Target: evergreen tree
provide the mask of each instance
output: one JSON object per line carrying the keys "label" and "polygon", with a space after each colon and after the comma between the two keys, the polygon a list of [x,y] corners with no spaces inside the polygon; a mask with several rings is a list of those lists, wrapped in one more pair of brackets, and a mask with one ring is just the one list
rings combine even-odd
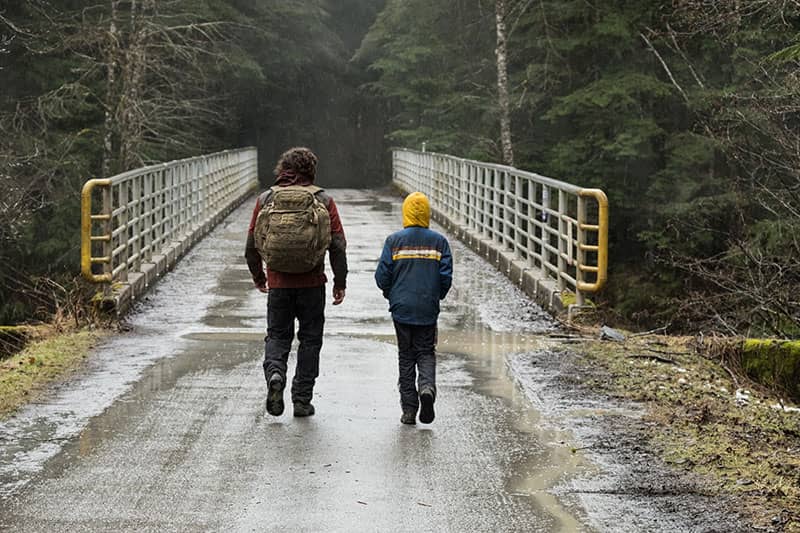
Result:
{"label": "evergreen tree", "polygon": [[[260,149],[265,181],[277,155],[290,144],[311,144],[322,155],[322,178],[355,185],[381,176],[384,147],[379,117],[357,102],[356,88],[364,81],[348,61],[383,1],[283,0],[178,0],[106,0],[90,7],[76,0],[27,0],[0,4],[0,264],[0,324],[47,316],[75,285],[79,248],[80,192],[83,181],[156,161],[164,161],[244,144],[256,144]],[[360,150],[354,148],[364,136],[371,140]],[[63,288],[54,300],[54,283]]]}
{"label": "evergreen tree", "polygon": [[[612,283],[601,297],[628,321],[696,327],[703,316],[722,317],[712,328],[728,322],[727,331],[752,326],[785,333],[800,321],[796,300],[779,297],[767,279],[794,279],[789,257],[797,248],[794,235],[796,175],[783,161],[794,161],[793,111],[794,68],[764,68],[764,57],[785,48],[775,59],[796,61],[790,45],[797,7],[777,1],[755,4],[730,0],[712,6],[695,2],[543,0],[507,2],[509,89],[517,166],[570,182],[606,190],[611,200]],[[503,161],[497,130],[503,114],[489,88],[487,65],[495,46],[489,24],[495,3],[451,0],[430,5],[411,1],[389,1],[359,51],[377,77],[368,87],[387,103],[392,141],[413,147],[426,140],[437,150],[479,159]],[[754,305],[770,309],[758,317],[749,312]],[[758,274],[754,283],[744,283],[748,271]],[[787,102],[778,114],[768,103]],[[735,301],[726,307],[710,302]],[[737,294],[736,285],[750,288]]]}

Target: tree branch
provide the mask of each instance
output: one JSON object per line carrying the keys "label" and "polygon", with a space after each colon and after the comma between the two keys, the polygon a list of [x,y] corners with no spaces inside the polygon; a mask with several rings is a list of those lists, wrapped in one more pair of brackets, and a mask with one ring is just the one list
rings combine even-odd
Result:
{"label": "tree branch", "polygon": [[685,102],[688,103],[689,101],[688,97],[682,87],[679,85],[668,66],[660,54],[644,33],[640,32],[639,35],[645,43],[648,48],[656,57],[658,59],[673,85],[679,92],[682,96]]}

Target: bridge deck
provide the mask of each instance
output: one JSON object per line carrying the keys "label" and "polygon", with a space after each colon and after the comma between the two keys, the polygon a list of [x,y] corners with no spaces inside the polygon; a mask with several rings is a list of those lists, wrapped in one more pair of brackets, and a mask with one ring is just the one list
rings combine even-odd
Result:
{"label": "bridge deck", "polygon": [[348,237],[351,275],[345,304],[327,309],[326,336],[315,400],[317,415],[309,419],[293,419],[289,411],[277,420],[264,413],[265,392],[261,367],[265,296],[252,289],[241,252],[252,203],[244,204],[202,242],[155,289],[130,319],[131,331],[100,345],[83,374],[60,389],[51,402],[31,406],[0,426],[5,445],[0,452],[0,527],[21,531],[52,531],[208,529],[311,531],[393,530],[577,530],[580,524],[546,489],[578,467],[579,457],[552,443],[569,438],[538,426],[538,416],[507,374],[504,355],[537,347],[535,333],[552,327],[540,310],[526,301],[499,273],[455,241],[455,286],[443,309],[440,325],[438,418],[432,426],[401,427],[396,382],[396,356],[388,307],[371,279],[384,237],[400,226],[399,200],[368,191],[334,190]]}

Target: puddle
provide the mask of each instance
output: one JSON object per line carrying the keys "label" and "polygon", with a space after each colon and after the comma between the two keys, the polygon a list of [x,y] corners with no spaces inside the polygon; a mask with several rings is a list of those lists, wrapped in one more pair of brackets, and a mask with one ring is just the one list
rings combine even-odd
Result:
{"label": "puddle", "polygon": [[[550,341],[539,336],[492,331],[483,327],[471,330],[440,330],[437,348],[438,365],[452,358],[462,360],[470,377],[470,387],[484,396],[501,399],[509,415],[508,422],[514,432],[524,434],[531,443],[539,443],[540,447],[530,446],[536,451],[520,450],[519,455],[527,458],[514,464],[507,482],[507,493],[517,496],[530,498],[541,511],[554,519],[558,526],[552,530],[566,533],[585,530],[585,526],[577,519],[578,509],[566,507],[552,491],[567,479],[585,473],[593,468],[581,452],[575,453],[571,432],[555,429],[552,425],[543,422],[541,413],[532,407],[530,401],[509,373],[505,357],[519,353],[525,353],[546,349]],[[395,345],[395,335],[363,335],[361,337]]]}
{"label": "puddle", "polygon": [[[183,399],[190,386],[223,402],[228,394],[254,395],[260,415],[255,419],[235,405],[242,432],[284,425],[263,419],[261,361],[265,323],[265,296],[253,290],[241,254],[241,233],[236,231],[248,214],[245,206],[227,226],[204,242],[175,271],[156,290],[141,314],[132,318],[134,332],[103,347],[97,360],[108,360],[102,369],[71,387],[77,404],[91,390],[93,408],[69,425],[57,418],[71,419],[64,405],[53,416],[39,417],[43,410],[31,410],[15,445],[31,466],[31,472],[3,472],[3,466],[14,468],[15,458],[0,454],[0,485],[12,495],[50,458],[43,476],[57,480],[74,462],[75,456],[96,457],[125,435],[134,419],[145,427],[159,427],[149,420],[174,394]],[[539,335],[554,328],[551,320],[490,265],[451,238],[456,263],[454,288],[442,307],[438,348],[442,382],[454,394],[441,405],[460,417],[438,421],[434,427],[418,427],[413,434],[397,427],[396,405],[382,407],[392,422],[373,432],[400,444],[398,455],[409,452],[406,447],[418,446],[417,454],[433,453],[436,467],[460,480],[453,452],[441,443],[467,436],[480,445],[468,453],[486,454],[472,459],[472,468],[486,463],[494,469],[494,493],[487,494],[482,486],[474,487],[483,504],[537,515],[541,520],[531,522],[531,530],[582,531],[579,511],[563,504],[551,492],[561,481],[588,469],[581,453],[572,453],[570,434],[550,428],[509,374],[507,356],[547,349],[547,341]],[[370,192],[338,190],[335,194],[350,241],[360,244],[351,248],[347,298],[345,305],[327,308],[324,354],[356,372],[374,368],[380,356],[380,379],[397,371],[388,345],[395,339],[386,305],[371,276],[385,236],[400,227],[399,201]],[[363,441],[370,429],[349,436],[341,421],[316,434],[313,429],[326,418],[309,422],[309,434]],[[320,398],[333,408],[339,400],[330,380],[319,387]],[[468,487],[440,487],[442,497],[468,498]],[[121,379],[113,373],[120,358],[137,362]],[[118,384],[101,400],[94,396],[103,391],[104,379]],[[248,389],[235,380],[240,374],[255,380]],[[233,383],[220,385],[218,375],[233,374]],[[209,273],[220,261],[236,265]],[[317,446],[313,452],[323,454],[326,446]],[[385,486],[385,481],[375,480],[376,488]],[[394,377],[379,385],[390,387]],[[368,386],[379,377],[370,374]],[[25,444],[39,439],[37,447]],[[378,408],[373,416],[385,416]],[[335,377],[337,368],[327,368]],[[464,405],[447,404],[464,400]]]}

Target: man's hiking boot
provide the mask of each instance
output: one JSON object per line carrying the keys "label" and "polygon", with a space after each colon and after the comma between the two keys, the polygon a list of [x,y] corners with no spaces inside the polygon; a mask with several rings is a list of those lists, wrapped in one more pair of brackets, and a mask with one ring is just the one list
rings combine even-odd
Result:
{"label": "man's hiking boot", "polygon": [[416,425],[416,413],[411,411],[404,411],[402,415],[400,420],[402,424],[411,425]]}
{"label": "man's hiking boot", "polygon": [[314,415],[315,411],[314,406],[310,403],[294,402],[294,417],[306,417]]}
{"label": "man's hiking boot", "polygon": [[420,410],[419,419],[421,423],[428,424],[434,421],[435,416],[434,407],[435,395],[434,391],[431,387],[427,386],[422,388],[419,394],[420,400]]}
{"label": "man's hiking boot", "polygon": [[284,381],[282,377],[279,373],[275,372],[270,377],[268,381],[268,393],[266,403],[266,408],[268,413],[274,416],[279,416],[283,413],[284,409],[283,393],[284,387]]}

